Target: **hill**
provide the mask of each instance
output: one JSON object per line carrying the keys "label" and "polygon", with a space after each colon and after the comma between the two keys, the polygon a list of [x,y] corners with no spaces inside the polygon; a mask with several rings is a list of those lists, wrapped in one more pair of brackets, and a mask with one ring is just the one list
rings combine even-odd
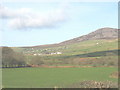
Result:
{"label": "hill", "polygon": [[[106,39],[104,40],[113,39],[117,39],[118,37],[118,29],[112,28],[107,28],[109,27],[105,28],[101,28],[90,33],[86,35],[85,35],[75,38],[61,42],[60,43],[52,44],[43,45],[33,46],[32,47],[47,48],[53,47],[62,46],[70,44],[77,43],[90,40],[95,40]],[[32,48],[30,47],[24,47],[27,48]],[[119,34],[120,36],[120,33]]]}
{"label": "hill", "polygon": [[106,39],[117,39],[118,37],[118,29],[112,28],[103,28],[99,29],[86,35],[81,36],[73,39],[62,42],[59,44],[67,44],[76,43],[89,40],[93,40]]}
{"label": "hill", "polygon": [[37,66],[43,65],[47,65],[51,66],[52,65],[61,65],[59,66],[64,65],[62,66],[71,65],[90,66],[117,66],[118,62],[118,31],[117,29],[109,28],[102,28],[83,36],[79,37],[66,41],[57,44],[45,45],[36,46],[26,47],[12,47],[12,48],[14,51],[23,53],[25,56],[26,60],[25,60],[27,64],[32,65],[39,65]]}

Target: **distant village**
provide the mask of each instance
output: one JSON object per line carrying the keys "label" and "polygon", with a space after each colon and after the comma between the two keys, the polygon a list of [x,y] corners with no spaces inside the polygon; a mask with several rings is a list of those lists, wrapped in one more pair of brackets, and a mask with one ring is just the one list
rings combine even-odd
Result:
{"label": "distant village", "polygon": [[62,54],[62,52],[53,52],[51,53],[47,53],[43,54],[41,53],[37,53],[33,54],[34,56],[45,55],[45,54],[50,55],[58,54]]}
{"label": "distant village", "polygon": [[62,54],[62,52],[51,49],[36,49],[32,48],[30,49],[26,49],[23,53],[27,55],[39,56],[42,55],[58,55]]}

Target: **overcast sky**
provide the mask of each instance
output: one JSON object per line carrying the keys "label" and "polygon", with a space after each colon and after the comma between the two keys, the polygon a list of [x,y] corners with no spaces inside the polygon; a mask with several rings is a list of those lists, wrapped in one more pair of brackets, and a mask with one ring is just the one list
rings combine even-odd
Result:
{"label": "overcast sky", "polygon": [[107,27],[116,28],[118,27],[117,23],[118,19],[118,3],[116,2],[67,2],[69,1],[63,2],[34,2],[14,2],[10,1],[12,2],[2,2],[0,5],[0,25],[1,23],[0,33],[2,34],[2,38],[0,44],[0,46],[31,46],[47,44],[57,43],[74,38],[82,35],[87,34],[100,28]]}

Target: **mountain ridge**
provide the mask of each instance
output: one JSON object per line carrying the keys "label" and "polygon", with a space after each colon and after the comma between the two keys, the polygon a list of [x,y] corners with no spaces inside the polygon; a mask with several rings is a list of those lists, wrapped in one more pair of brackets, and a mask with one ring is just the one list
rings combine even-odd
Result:
{"label": "mountain ridge", "polygon": [[[120,35],[120,33],[118,31],[119,29],[107,27],[103,28],[101,28],[94,31],[85,35],[83,35],[79,37],[78,37],[68,40],[58,43],[52,44],[43,45],[29,46],[28,48],[31,47],[29,48],[33,47],[46,48],[50,47],[54,47],[66,45],[74,43],[77,43],[89,40],[93,40],[106,39],[118,39],[118,35]],[[28,47],[24,47],[26,48]]]}
{"label": "mountain ridge", "polygon": [[118,37],[118,29],[114,28],[111,28],[107,27],[105,28],[101,28],[94,31],[85,35],[83,35],[79,37],[75,38],[62,42],[61,41],[61,45],[63,43],[68,43],[66,44],[70,43],[68,44],[72,43],[75,43],[83,41],[91,40],[104,39],[117,39]]}

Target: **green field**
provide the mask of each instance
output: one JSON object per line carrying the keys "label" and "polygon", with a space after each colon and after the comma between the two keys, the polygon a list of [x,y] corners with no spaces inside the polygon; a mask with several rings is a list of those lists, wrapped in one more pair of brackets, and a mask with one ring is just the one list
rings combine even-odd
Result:
{"label": "green field", "polygon": [[[85,41],[77,43],[70,44],[66,45],[53,47],[43,48],[38,47],[22,48],[18,48],[16,47],[12,48],[13,50],[17,52],[21,52],[24,53],[25,57],[26,57],[25,60],[27,64],[42,65],[50,65],[48,66],[54,65],[58,65],[62,66],[67,65],[74,65],[97,66],[117,66],[118,56],[118,40],[116,39],[112,39],[108,40],[93,40]],[[48,54],[44,54],[47,53],[51,53],[54,52],[60,52],[63,54],[54,54],[52,55]],[[40,54],[42,55],[37,55],[35,56],[32,54]]]}
{"label": "green field", "polygon": [[74,83],[83,82],[81,81],[88,80],[103,81],[107,81],[117,82],[117,80],[116,78],[112,78],[111,79],[110,74],[118,70],[114,67],[92,67],[90,68],[6,68],[2,70],[3,78],[3,85],[1,85],[5,88],[35,88],[52,87],[66,87]]}
{"label": "green field", "polygon": [[[21,64],[19,64],[21,60],[25,61],[25,65],[36,65],[40,66],[44,65],[49,66],[91,66],[93,67],[80,68],[82,67],[70,68],[36,68],[38,67],[30,68],[3,68],[3,85],[1,85],[5,88],[37,88],[58,87],[68,87],[68,88],[72,86],[76,88],[79,87],[80,83],[87,82],[92,81],[90,80],[101,82],[105,82],[105,84],[109,84],[110,83],[106,81],[111,81],[113,86],[113,84],[117,85],[117,83],[118,79],[116,78],[111,77],[111,73],[112,74],[118,71],[117,69],[118,63],[118,40],[112,39],[114,40],[93,40],[77,43],[61,46],[44,48],[36,47],[24,48],[12,47],[12,48],[15,52],[13,52],[13,57],[10,58],[11,55],[8,54],[6,58],[6,53],[4,52],[4,62],[5,67],[10,67],[21,66]],[[53,55],[49,54],[54,52],[62,52],[62,54],[57,54]],[[16,56],[16,52],[17,52],[22,53],[24,57],[20,56],[17,54],[19,56]],[[17,62],[18,63],[12,61],[15,57]],[[34,56],[34,54],[40,54],[42,55],[38,55]],[[14,62],[17,65],[14,66]]]}

